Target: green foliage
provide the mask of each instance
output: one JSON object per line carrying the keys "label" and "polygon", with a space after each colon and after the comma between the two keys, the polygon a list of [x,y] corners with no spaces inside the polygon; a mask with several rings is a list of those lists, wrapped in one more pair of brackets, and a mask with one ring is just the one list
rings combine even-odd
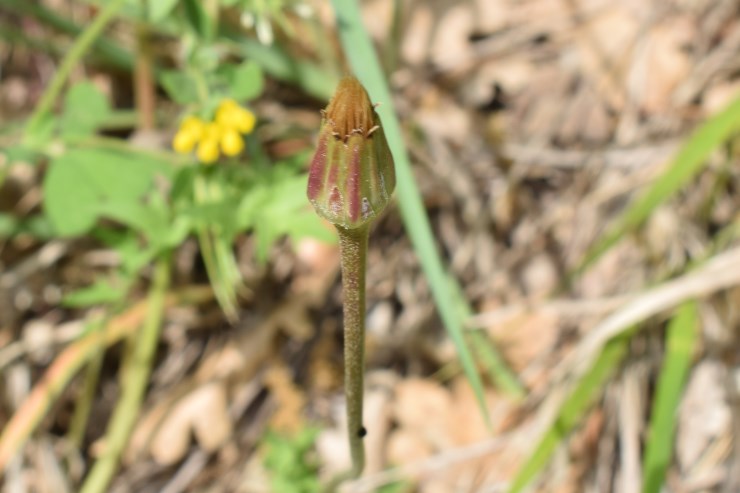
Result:
{"label": "green foliage", "polygon": [[269,431],[264,440],[264,454],[263,463],[270,475],[271,490],[277,493],[315,493],[319,491],[320,485],[318,478],[318,464],[314,452],[314,444],[319,431],[317,428],[304,428],[294,435],[290,436]]}
{"label": "green foliage", "polygon": [[193,77],[179,70],[169,70],[161,72],[161,82],[168,96],[174,101],[179,104],[184,105],[196,103],[199,99],[198,88],[197,84]]}
{"label": "green foliage", "polygon": [[327,242],[335,241],[335,237],[314,213],[305,207],[305,176],[295,175],[287,179],[271,180],[269,176],[259,176],[250,194],[240,201],[236,214],[236,219],[241,228],[255,229],[257,240],[257,258],[262,261],[266,260],[269,248],[277,238],[286,235],[295,240],[305,237],[315,237]]}
{"label": "green foliage", "polygon": [[254,61],[246,61],[240,64],[222,63],[205,73],[193,69],[185,70],[169,70],[161,72],[161,81],[164,89],[172,100],[183,105],[195,105],[201,107],[201,113],[206,119],[223,98],[229,98],[242,102],[252,101],[262,93],[264,85],[264,78],[261,68]]}
{"label": "green foliage", "polygon": [[130,225],[142,227],[149,219],[149,212],[145,206],[138,207],[144,195],[152,189],[154,177],[160,174],[166,175],[171,170],[163,163],[132,158],[120,153],[90,149],[69,150],[52,161],[43,183],[44,209],[57,233],[62,236],[80,235],[88,231],[100,217],[112,215]]}
{"label": "green foliage", "polygon": [[[237,235],[252,231],[257,239],[257,258],[265,262],[271,246],[276,240],[286,235],[294,241],[307,236],[333,241],[333,236],[306,205],[304,198],[305,179],[288,160],[271,166],[222,165],[211,169],[188,167],[175,168],[157,160],[133,159],[124,153],[95,149],[75,149],[67,152],[52,161],[44,182],[44,209],[55,234],[61,236],[78,236],[93,231],[120,254],[123,263],[121,275],[129,278],[150,261],[157,252],[177,247],[188,235],[209,231],[211,242],[219,245],[223,255],[230,255],[230,247]],[[75,295],[66,302],[77,305],[108,301],[126,292],[119,284],[113,288],[103,281]],[[110,226],[99,226],[101,218],[111,220],[127,227],[131,233],[116,235]],[[18,221],[5,215],[0,222],[0,234],[18,229]],[[173,182],[169,197],[164,196],[154,187],[157,177]],[[205,189],[205,197],[196,193],[199,182]],[[231,272],[220,272],[228,278]],[[222,268],[230,268],[228,264],[222,264]]]}
{"label": "green foliage", "polygon": [[0,213],[0,239],[12,238],[18,235],[27,235],[42,240],[47,240],[52,238],[56,235],[51,225],[46,217],[42,215],[33,216],[21,219],[6,213]]}
{"label": "green foliage", "polygon": [[[43,186],[44,214],[40,222],[21,221],[8,214],[0,218],[0,234],[7,236],[29,231],[29,226],[45,224],[47,232],[57,236],[75,236],[93,233],[119,253],[122,263],[117,272],[67,296],[65,302],[76,307],[122,300],[139,272],[161,252],[177,247],[188,235],[198,237],[210,279],[220,302],[229,316],[235,316],[235,299],[240,277],[232,251],[232,243],[239,234],[251,232],[256,236],[258,260],[266,261],[271,245],[285,234],[294,239],[313,235],[329,240],[329,233],[307,207],[299,188],[304,186],[301,171],[288,162],[269,163],[263,158],[256,142],[250,144],[250,163],[238,163],[233,159],[207,170],[191,160],[176,168],[172,154],[144,152],[128,146],[125,142],[99,138],[95,134],[113,114],[108,101],[89,81],[74,84],[64,95],[61,114],[56,118],[49,112],[40,112],[26,129],[23,144],[4,151],[13,161],[46,155],[51,158]],[[189,28],[185,43],[185,66],[175,70],[159,71],[159,81],[172,100],[187,107],[187,112],[211,120],[216,107],[226,98],[244,102],[257,98],[263,91],[264,79],[260,65],[250,60],[235,62],[216,47],[217,21],[201,2],[183,1],[146,2],[147,10],[142,12],[139,2],[128,2],[126,12],[133,12],[160,26],[179,25]],[[45,98],[48,103],[63,84],[61,77],[54,88],[55,94]],[[84,49],[93,48],[88,39]]]}
{"label": "green foliage", "polygon": [[697,306],[695,302],[687,302],[680,307],[668,327],[666,335],[666,352],[661,372],[657,384],[655,397],[653,404],[643,463],[644,479],[642,493],[659,493],[663,485],[667,468],[673,455],[674,446],[674,432],[676,424],[677,413],[687,376],[691,366],[693,354],[699,339]]}
{"label": "green foliage", "polygon": [[96,305],[102,305],[116,302],[124,298],[126,294],[128,286],[121,283],[117,283],[107,279],[98,279],[91,285],[67,294],[63,298],[62,303],[64,306],[73,308],[86,307]]}
{"label": "green foliage", "polygon": [[239,65],[229,64],[222,64],[219,68],[217,83],[223,81],[231,97],[236,100],[241,101],[249,101],[255,98],[261,94],[263,90],[264,84],[263,76],[261,68],[254,61],[245,61]]}

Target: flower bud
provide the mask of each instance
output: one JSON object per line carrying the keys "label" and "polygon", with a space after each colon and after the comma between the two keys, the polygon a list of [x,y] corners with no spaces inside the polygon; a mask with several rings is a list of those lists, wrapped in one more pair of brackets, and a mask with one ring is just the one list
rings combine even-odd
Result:
{"label": "flower bud", "polygon": [[355,77],[347,77],[341,81],[331,101],[324,112],[316,151],[310,164],[307,195],[319,215],[336,225],[349,229],[361,227],[379,215],[387,205],[395,186],[395,176],[393,159],[378,117],[366,91]]}

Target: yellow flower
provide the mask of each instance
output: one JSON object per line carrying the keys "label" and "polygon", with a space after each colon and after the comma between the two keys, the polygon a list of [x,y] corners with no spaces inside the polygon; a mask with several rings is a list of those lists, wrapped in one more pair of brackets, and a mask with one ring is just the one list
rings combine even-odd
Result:
{"label": "yellow flower", "polygon": [[252,112],[242,107],[232,99],[225,99],[218,106],[213,121],[207,122],[195,116],[189,116],[183,119],[172,143],[174,150],[179,153],[186,154],[196,149],[196,156],[203,163],[210,164],[216,161],[221,154],[232,157],[241,153],[245,145],[242,135],[252,132],[256,123],[256,117]]}
{"label": "yellow flower", "polygon": [[244,141],[240,134],[235,130],[231,129],[227,129],[222,132],[220,143],[222,152],[227,156],[233,157],[241,153],[244,148]]}

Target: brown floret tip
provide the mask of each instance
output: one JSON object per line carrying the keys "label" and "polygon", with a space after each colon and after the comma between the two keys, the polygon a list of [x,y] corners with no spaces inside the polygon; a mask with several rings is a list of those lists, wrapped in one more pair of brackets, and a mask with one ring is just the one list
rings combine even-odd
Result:
{"label": "brown floret tip", "polygon": [[374,120],[374,110],[367,93],[359,81],[354,77],[346,77],[341,80],[337,89],[325,112],[325,117],[331,124],[335,135],[344,141],[352,134],[358,133],[366,137],[374,130],[376,124]]}

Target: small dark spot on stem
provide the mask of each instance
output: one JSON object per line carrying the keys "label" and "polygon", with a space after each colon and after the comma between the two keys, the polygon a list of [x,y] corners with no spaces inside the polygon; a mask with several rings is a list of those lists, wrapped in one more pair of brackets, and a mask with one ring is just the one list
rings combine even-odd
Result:
{"label": "small dark spot on stem", "polygon": [[363,438],[367,435],[367,431],[365,427],[361,427],[359,431],[358,430],[357,435],[359,438]]}

